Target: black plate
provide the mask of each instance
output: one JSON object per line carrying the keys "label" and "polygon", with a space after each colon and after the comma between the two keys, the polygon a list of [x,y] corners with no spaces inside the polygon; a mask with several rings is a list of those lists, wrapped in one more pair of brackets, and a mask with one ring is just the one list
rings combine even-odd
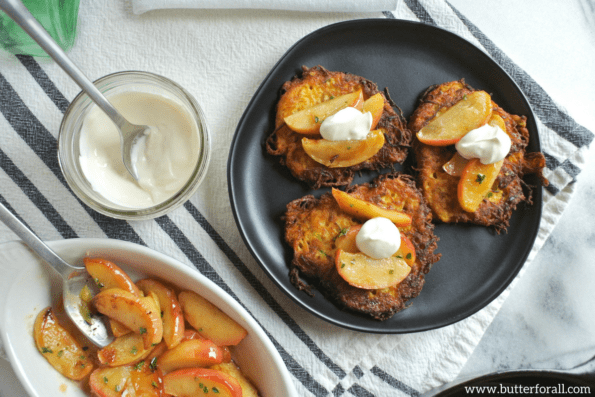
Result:
{"label": "black plate", "polygon": [[[383,322],[341,310],[318,293],[312,298],[294,288],[288,279],[288,268],[292,255],[291,248],[284,243],[282,217],[288,202],[311,193],[319,197],[327,188],[313,192],[296,180],[264,150],[264,141],[273,130],[276,104],[282,84],[299,72],[302,65],[311,67],[319,64],[333,71],[343,71],[362,76],[377,83],[380,89],[388,87],[392,98],[408,118],[416,106],[418,97],[428,86],[462,78],[473,87],[487,91],[500,106],[511,113],[526,115],[531,136],[530,151],[539,151],[539,142],[534,117],[527,101],[517,86],[505,72],[481,50],[458,36],[444,30],[415,22],[384,19],[367,19],[344,22],[319,29],[300,40],[280,59],[258,89],[241,118],[232,143],[228,163],[228,183],[232,209],[241,234],[255,259],[286,294],[312,313],[336,325],[359,331],[382,333],[403,333],[433,329],[464,319],[487,305],[505,289],[518,273],[530,251],[538,230],[541,213],[541,189],[535,189],[533,206],[521,205],[513,215],[508,232],[498,235],[491,229],[469,225],[437,225],[436,234],[441,238],[437,249],[443,256],[427,276],[424,288],[411,306]],[[374,178],[375,173],[368,173],[356,179],[357,183]],[[529,179],[529,183],[537,184],[536,180]]]}

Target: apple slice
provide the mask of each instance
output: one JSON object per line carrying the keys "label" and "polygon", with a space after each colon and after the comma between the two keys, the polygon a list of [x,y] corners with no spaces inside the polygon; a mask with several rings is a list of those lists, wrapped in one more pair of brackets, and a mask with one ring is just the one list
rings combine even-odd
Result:
{"label": "apple slice", "polygon": [[459,203],[463,209],[468,212],[475,212],[483,200],[490,191],[497,178],[504,161],[502,160],[493,164],[489,164],[485,165],[481,163],[479,159],[471,159],[463,171],[458,184],[458,199]]}
{"label": "apple slice", "polygon": [[140,296],[140,290],[125,272],[118,266],[112,262],[107,260],[96,258],[84,258],[84,263],[87,270],[97,284],[100,289],[120,288],[129,292],[137,296]]}
{"label": "apple slice", "polygon": [[492,112],[491,96],[484,91],[475,91],[467,95],[461,100],[444,112],[439,114],[420,130],[416,134],[420,142],[434,146],[445,146],[454,144],[470,131],[479,127],[487,123],[491,116]]}
{"label": "apple slice", "polygon": [[[356,243],[356,237],[363,225],[353,225],[339,235],[335,240],[335,244],[336,248],[349,253],[358,253],[360,251]],[[410,239],[402,233],[400,233],[401,242],[399,250],[393,255],[404,259],[406,263],[410,266],[414,264],[416,259],[415,248]]]}
{"label": "apple slice", "polygon": [[169,373],[175,370],[192,367],[208,367],[223,362],[225,358],[230,359],[221,348],[211,341],[206,339],[194,339],[181,342],[175,347],[168,350],[159,357],[157,361],[158,368],[165,374]]}
{"label": "apple slice", "polygon": [[148,349],[145,349],[142,335],[130,333],[117,338],[107,346],[98,351],[98,358],[101,364],[107,365],[112,367],[117,366],[131,364],[139,361],[147,357],[152,351],[154,347],[150,345]]}
{"label": "apple slice", "polygon": [[444,164],[442,168],[448,174],[452,176],[459,177],[462,175],[463,170],[467,164],[469,160],[466,159],[457,152],[456,152],[450,160]]}
{"label": "apple slice", "polygon": [[92,371],[93,367],[92,361],[87,353],[70,333],[58,323],[51,308],[49,307],[42,310],[36,318],[34,325],[34,337],[37,348],[43,356],[59,373],[68,378],[74,380],[79,380],[83,378]]}
{"label": "apple slice", "polygon": [[89,386],[94,396],[105,397],[137,396],[150,397],[158,397],[163,395],[163,386],[158,374],[153,372],[145,362],[140,362],[134,366],[130,365],[115,367],[105,367],[95,370],[91,375],[89,379]]}
{"label": "apple slice", "polygon": [[160,305],[162,315],[163,327],[163,337],[167,345],[170,349],[178,345],[184,336],[185,326],[183,314],[181,307],[174,292],[158,281],[150,279],[145,279],[137,282],[137,286],[146,294],[150,292],[154,293],[157,297]]}
{"label": "apple slice", "polygon": [[199,295],[191,291],[182,291],[178,297],[187,321],[202,336],[213,341],[216,345],[223,346],[236,345],[247,335],[247,331],[240,325],[230,317],[214,305]]}
{"label": "apple slice", "polygon": [[328,117],[347,107],[354,107],[360,110],[363,108],[363,93],[361,89],[355,92],[339,96],[329,100],[296,112],[284,118],[286,125],[292,130],[298,133],[310,135],[315,135],[319,133],[322,122]]}
{"label": "apple slice", "polygon": [[249,379],[247,379],[241,371],[239,367],[232,362],[227,362],[212,366],[209,368],[224,372],[228,374],[237,380],[240,384],[242,391],[242,397],[259,397],[258,391],[252,384]]}
{"label": "apple slice", "polygon": [[371,130],[373,130],[377,125],[384,111],[384,104],[385,102],[384,97],[381,93],[377,93],[364,101],[362,111],[364,113],[369,111],[372,115],[372,123]]}
{"label": "apple slice", "polygon": [[347,193],[332,187],[332,193],[340,208],[346,213],[357,218],[365,220],[377,217],[385,217],[392,221],[396,226],[401,227],[409,226],[412,222],[411,216],[403,212],[395,210],[383,208],[371,203],[354,197]]}
{"label": "apple slice", "polygon": [[194,397],[215,395],[221,397],[242,397],[242,391],[240,383],[230,375],[218,370],[202,368],[192,368],[188,369],[183,369],[175,371],[164,376],[163,380],[164,384],[164,389],[166,393],[176,397]]}
{"label": "apple slice", "polygon": [[489,125],[493,126],[497,126],[501,128],[504,132],[507,132],[507,130],[505,122],[499,114],[493,113],[488,123]]}
{"label": "apple slice", "polygon": [[343,279],[353,286],[364,289],[380,289],[390,287],[397,284],[407,277],[411,270],[403,258],[395,256],[381,259],[374,259],[362,253],[351,253],[338,249],[336,253],[335,260],[336,269]]}
{"label": "apple slice", "polygon": [[102,291],[94,297],[93,301],[98,311],[103,314],[123,324],[137,334],[142,335],[144,348],[147,349],[152,345],[160,342],[163,334],[163,328],[160,315],[160,311],[152,297],[139,297],[127,291],[117,288],[113,288]]}
{"label": "apple slice", "polygon": [[331,168],[347,167],[362,163],[372,157],[383,147],[385,142],[384,133],[380,130],[372,130],[364,140],[331,141],[324,139],[316,139],[302,138],[302,146],[307,155],[317,162]]}

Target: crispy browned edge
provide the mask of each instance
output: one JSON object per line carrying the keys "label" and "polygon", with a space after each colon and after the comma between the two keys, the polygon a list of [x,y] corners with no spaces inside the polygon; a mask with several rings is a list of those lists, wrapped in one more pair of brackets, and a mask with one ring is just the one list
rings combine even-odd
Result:
{"label": "crispy browned edge", "polygon": [[[303,136],[292,131],[283,123],[277,122],[276,128],[266,140],[265,145],[267,153],[278,157],[281,164],[289,169],[292,175],[299,180],[304,182],[314,189],[332,186],[345,186],[351,183],[356,172],[364,169],[375,170],[390,167],[395,163],[401,163],[405,160],[413,138],[400,109],[390,99],[388,92],[384,92],[385,102],[384,112],[376,128],[385,130],[385,145],[375,156],[364,162],[350,167],[338,168],[329,168],[310,159],[304,151],[301,145],[301,140]],[[342,81],[354,86],[361,85],[365,99],[379,92],[376,84],[362,77],[347,73],[330,71],[319,65],[311,68],[303,66],[301,76],[294,76],[291,80],[284,83],[281,89],[281,97],[301,85],[341,75]]]}
{"label": "crispy browned edge", "polygon": [[[434,263],[438,261],[441,255],[436,253],[438,238],[433,234],[434,226],[431,220],[431,213],[418,189],[412,176],[395,172],[381,175],[370,183],[350,187],[346,190],[371,202],[375,202],[387,194],[387,190],[398,187],[398,196],[407,203],[402,210],[412,215],[413,222],[410,227],[400,229],[414,244],[416,251],[416,260],[409,275],[397,286],[382,290],[366,290],[351,286],[340,276],[335,267],[334,260],[335,254],[334,237],[321,240],[320,236],[307,235],[304,220],[314,211],[318,211],[319,215],[336,221],[338,217],[351,224],[363,223],[351,217],[341,211],[331,193],[326,193],[318,199],[311,195],[292,201],[287,205],[285,235],[286,241],[294,250],[294,256],[290,266],[290,280],[295,287],[313,296],[309,283],[316,287],[325,297],[344,309],[370,316],[378,320],[386,320],[409,305],[408,301],[418,296],[425,282],[424,275],[428,273]],[[297,254],[296,245],[308,238],[314,248],[302,255]],[[328,251],[326,256],[317,255],[317,251],[323,249]],[[417,205],[417,210],[411,209]]]}
{"label": "crispy browned edge", "polygon": [[[414,168],[417,174],[418,184],[431,208],[435,199],[443,202],[451,211],[450,220],[441,220],[448,223],[466,222],[486,226],[493,226],[498,233],[507,229],[512,213],[522,201],[532,204],[532,186],[527,185],[522,179],[525,174],[537,174],[541,184],[547,186],[548,182],[542,173],[545,163],[544,155],[539,152],[525,153],[529,140],[529,132],[526,126],[526,116],[511,115],[492,102],[493,108],[505,121],[512,144],[510,153],[505,160],[496,183],[505,194],[506,199],[500,203],[495,203],[484,200],[477,211],[473,213],[466,212],[459,205],[457,195],[457,182],[442,171],[442,166],[454,153],[453,147],[437,147],[424,144],[414,137],[413,146],[416,164]],[[432,119],[440,108],[452,106],[470,93],[476,90],[461,80],[430,86],[420,97],[419,105],[410,118],[408,126],[414,135]],[[436,192],[428,191],[424,187],[426,179],[433,172],[437,172],[444,177],[448,188],[447,193],[432,197]],[[441,221],[437,215],[433,208],[434,220]]]}

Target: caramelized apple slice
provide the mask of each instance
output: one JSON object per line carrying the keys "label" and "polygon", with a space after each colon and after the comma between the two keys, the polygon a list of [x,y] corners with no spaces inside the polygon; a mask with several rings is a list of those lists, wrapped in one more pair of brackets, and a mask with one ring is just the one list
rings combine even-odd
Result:
{"label": "caramelized apple slice", "polygon": [[160,305],[162,315],[163,327],[163,337],[167,345],[170,349],[178,345],[184,336],[185,327],[183,313],[180,305],[174,292],[158,281],[150,279],[145,279],[137,282],[137,286],[146,294],[150,292],[156,294]]}
{"label": "caramelized apple slice", "polygon": [[148,349],[144,349],[143,336],[135,333],[130,333],[117,338],[107,346],[98,351],[98,358],[101,363],[112,367],[117,366],[131,364],[142,360],[150,354],[154,347],[150,346]]}
{"label": "caramelized apple slice", "polygon": [[202,336],[213,341],[216,345],[223,346],[237,345],[248,333],[244,328],[214,305],[199,295],[191,291],[184,291],[179,294],[178,298],[183,310],[186,319],[191,326]]}
{"label": "caramelized apple slice", "polygon": [[489,164],[485,165],[481,163],[479,159],[471,159],[463,171],[458,186],[458,199],[459,203],[464,210],[468,212],[475,212],[483,200],[490,191],[498,175],[503,164],[503,160],[493,164]]}
{"label": "caramelized apple slice", "polygon": [[411,269],[404,259],[396,256],[380,259],[374,259],[362,253],[349,253],[339,249],[336,254],[335,259],[336,269],[343,279],[353,286],[364,289],[380,289],[390,287],[395,285],[402,281],[410,273]]}
{"label": "caramelized apple slice", "polygon": [[58,323],[53,313],[52,309],[48,307],[41,311],[37,317],[34,326],[34,337],[37,348],[40,352],[54,368],[64,376],[70,379],[78,380],[83,378],[92,371],[93,365],[89,356],[71,334]]}
{"label": "caramelized apple slice", "polygon": [[218,370],[202,368],[193,368],[189,369],[181,369],[165,375],[163,379],[165,392],[173,396],[180,397],[194,397],[215,395],[221,397],[242,397],[242,391],[240,383],[230,375]]}
{"label": "caramelized apple slice", "polygon": [[439,114],[434,118],[425,126],[417,132],[417,138],[423,143],[434,146],[446,146],[458,142],[466,133],[483,125],[490,119],[492,112],[491,98],[489,94],[483,91],[474,91],[448,109],[443,113]]}
{"label": "caramelized apple slice", "polygon": [[[360,252],[356,242],[356,237],[363,225],[353,225],[339,235],[335,240],[335,247],[349,253],[356,253]],[[415,247],[409,238],[402,233],[400,234],[401,242],[400,247],[394,255],[404,259],[407,264],[411,266],[416,261]]]}
{"label": "caramelized apple slice", "polygon": [[182,342],[172,349],[168,350],[159,357],[157,363],[159,369],[165,374],[179,369],[193,367],[208,367],[223,362],[225,358],[230,359],[221,348],[211,341],[206,339],[193,339]]}
{"label": "caramelized apple slice", "polygon": [[347,193],[337,189],[333,188],[332,193],[339,206],[344,212],[357,218],[366,220],[378,217],[385,217],[392,221],[396,226],[401,227],[407,226],[411,224],[412,220],[411,216],[405,213],[400,211],[382,208],[376,205],[354,197]]}
{"label": "caramelized apple slice", "polygon": [[252,384],[244,375],[241,371],[239,367],[232,362],[227,362],[212,366],[209,368],[221,371],[233,377],[240,383],[242,391],[242,397],[259,397],[258,391]]}
{"label": "caramelized apple slice", "polygon": [[372,123],[371,130],[374,130],[378,123],[384,111],[384,104],[385,102],[384,97],[381,93],[377,93],[364,101],[362,111],[364,113],[369,111],[372,115]]}
{"label": "caramelized apple slice", "polygon": [[107,260],[96,258],[84,258],[84,263],[88,272],[95,281],[100,289],[120,288],[129,292],[137,296],[140,296],[140,291],[138,288],[126,273],[118,266],[112,262]]}
{"label": "caramelized apple slice", "polygon": [[328,117],[347,107],[354,107],[361,111],[363,104],[363,94],[361,90],[340,96],[307,108],[285,117],[284,121],[290,129],[301,134],[314,135],[319,133],[321,123]]}
{"label": "caramelized apple slice", "polygon": [[163,395],[163,386],[157,373],[153,373],[146,362],[142,361],[133,366],[106,367],[95,370],[91,375],[89,379],[89,386],[94,396],[105,397],[137,396],[150,397],[158,397]]}
{"label": "caramelized apple slice", "polygon": [[363,162],[374,156],[384,145],[385,139],[382,130],[372,130],[364,140],[331,141],[324,139],[316,139],[302,138],[302,146],[307,155],[317,162],[330,168],[349,167]]}
{"label": "caramelized apple slice", "polygon": [[489,125],[493,126],[497,126],[501,128],[504,132],[507,132],[506,124],[505,123],[501,116],[495,113],[493,113],[488,123]]}
{"label": "caramelized apple slice", "polygon": [[137,334],[142,335],[144,348],[147,349],[153,344],[157,344],[161,341],[163,333],[163,328],[160,315],[160,311],[152,297],[139,297],[127,291],[116,288],[112,288],[102,291],[96,295],[93,301],[98,311],[107,316],[123,324]]}
{"label": "caramelized apple slice", "polygon": [[457,152],[456,152],[450,160],[446,163],[442,167],[444,171],[448,174],[452,176],[458,177],[462,175],[463,170],[469,161],[466,159]]}

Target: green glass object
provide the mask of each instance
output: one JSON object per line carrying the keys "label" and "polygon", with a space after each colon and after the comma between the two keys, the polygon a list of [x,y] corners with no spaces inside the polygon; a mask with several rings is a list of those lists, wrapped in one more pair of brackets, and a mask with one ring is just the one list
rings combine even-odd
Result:
{"label": "green glass object", "polygon": [[[66,51],[72,47],[75,39],[79,5],[79,0],[23,0],[23,3],[33,15],[61,47]],[[5,50],[14,54],[19,54],[37,56],[48,56],[41,48],[41,47],[10,18],[4,12],[0,11],[0,44]]]}

